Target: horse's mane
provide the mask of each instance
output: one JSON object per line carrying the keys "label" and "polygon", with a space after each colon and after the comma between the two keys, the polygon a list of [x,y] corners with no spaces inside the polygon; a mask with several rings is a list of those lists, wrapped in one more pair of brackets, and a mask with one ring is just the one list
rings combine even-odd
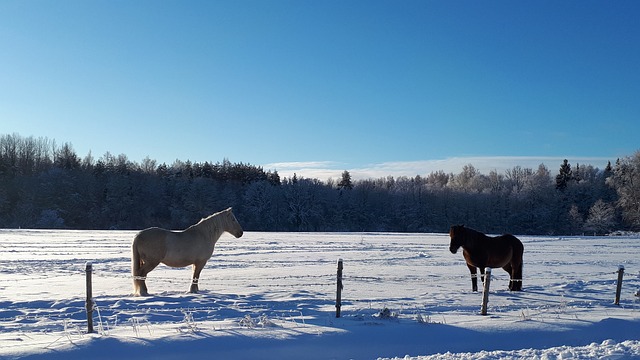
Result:
{"label": "horse's mane", "polygon": [[456,225],[452,226],[450,232],[452,233],[456,233],[467,241],[470,245],[474,244],[476,240],[481,240],[489,237],[485,234],[481,232],[471,228],[466,227],[463,225]]}
{"label": "horse's mane", "polygon": [[209,227],[213,224],[218,225],[223,218],[225,219],[227,218],[218,216],[229,212],[233,210],[232,209],[231,207],[228,208],[222,211],[217,212],[213,214],[201,219],[197,224],[192,225],[188,228],[185,231],[189,230],[193,228],[200,227],[204,226]]}
{"label": "horse's mane", "polygon": [[486,236],[485,234],[481,232],[471,228],[466,227],[465,228],[463,224],[462,227],[463,231],[464,230],[467,235],[471,234],[475,236]]}

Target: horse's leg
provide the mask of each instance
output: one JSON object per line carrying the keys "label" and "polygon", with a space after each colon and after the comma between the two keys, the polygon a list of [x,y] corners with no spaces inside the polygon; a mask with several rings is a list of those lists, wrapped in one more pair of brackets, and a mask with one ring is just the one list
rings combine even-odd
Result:
{"label": "horse's leg", "polygon": [[148,291],[145,280],[148,273],[158,266],[160,263],[160,261],[144,261],[137,274],[134,274],[135,278],[134,277],[136,292],[134,295],[141,296],[149,296]]}
{"label": "horse's leg", "polygon": [[511,290],[516,291],[521,291],[522,289],[522,269],[523,265],[521,260],[519,263],[515,264],[514,265],[512,273],[513,287]]}
{"label": "horse's leg", "polygon": [[135,273],[133,281],[134,285],[134,291],[133,295],[136,296],[143,296],[142,291],[143,293],[144,281],[140,279],[139,280],[139,275]]}
{"label": "horse's leg", "polygon": [[512,271],[512,279],[514,283],[512,291],[522,291],[523,275],[523,257],[524,247],[520,241],[515,241],[513,247],[513,255],[511,259]]}
{"label": "horse's leg", "polygon": [[504,270],[509,273],[510,277],[509,286],[508,285],[509,290],[514,291],[515,289],[514,275],[515,275],[513,271],[512,265],[513,264],[509,263],[503,267]]}
{"label": "horse's leg", "polygon": [[477,281],[477,269],[475,266],[468,264],[467,265],[471,274],[472,287],[472,291],[476,292],[477,290],[478,292]]}
{"label": "horse's leg", "polygon": [[192,282],[190,288],[190,293],[197,293],[199,290],[198,286],[198,282],[200,275],[200,274],[204,267],[206,263],[206,259],[205,261],[199,261],[193,264],[193,273]]}

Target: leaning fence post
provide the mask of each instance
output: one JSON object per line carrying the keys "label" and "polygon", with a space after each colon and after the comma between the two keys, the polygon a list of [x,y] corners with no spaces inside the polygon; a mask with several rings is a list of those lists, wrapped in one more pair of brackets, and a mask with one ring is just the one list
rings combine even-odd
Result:
{"label": "leaning fence post", "polygon": [[487,315],[487,308],[490,285],[491,273],[491,268],[487,267],[485,270],[483,292],[483,296],[481,310],[481,315]]}
{"label": "leaning fence post", "polygon": [[87,319],[88,333],[94,333],[93,324],[93,310],[92,287],[92,266],[91,262],[87,262],[85,267],[86,277],[86,309]]}
{"label": "leaning fence post", "polygon": [[341,292],[343,288],[342,277],[343,264],[343,260],[342,259],[338,259],[337,268],[337,282],[336,303],[336,318],[339,318],[341,314]]}
{"label": "leaning fence post", "polygon": [[614,304],[619,305],[620,300],[621,290],[624,272],[624,266],[620,264],[617,272],[618,274],[616,292]]}

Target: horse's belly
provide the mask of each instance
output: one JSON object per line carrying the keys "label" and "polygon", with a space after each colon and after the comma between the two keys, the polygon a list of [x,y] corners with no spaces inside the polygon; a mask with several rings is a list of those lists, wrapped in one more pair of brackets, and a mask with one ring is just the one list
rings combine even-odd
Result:
{"label": "horse's belly", "polygon": [[193,260],[189,261],[190,260],[180,259],[166,259],[166,258],[161,262],[170,267],[172,267],[179,268],[188,266],[193,264],[194,262]]}
{"label": "horse's belly", "polygon": [[500,261],[502,262],[494,261],[490,261],[487,266],[493,268],[501,268],[509,264],[509,261]]}
{"label": "horse's belly", "polygon": [[511,250],[506,254],[501,255],[503,256],[493,256],[489,257],[487,266],[491,267],[492,268],[501,268],[505,266],[511,262],[512,254]]}
{"label": "horse's belly", "polygon": [[501,268],[510,263],[511,259],[511,251],[507,254],[492,255],[488,254],[481,254],[475,257],[465,250],[463,254],[467,264],[478,267]]}
{"label": "horse's belly", "polygon": [[211,256],[213,252],[213,245],[209,242],[196,241],[199,240],[184,234],[186,233],[171,233],[166,240],[166,246],[167,250],[164,258],[162,261],[165,265],[178,268],[187,266],[204,261],[206,262]]}

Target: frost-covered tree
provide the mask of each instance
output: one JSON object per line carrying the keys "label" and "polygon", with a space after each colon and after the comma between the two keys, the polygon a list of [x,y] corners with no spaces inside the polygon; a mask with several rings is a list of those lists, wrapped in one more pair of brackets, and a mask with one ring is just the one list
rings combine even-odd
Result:
{"label": "frost-covered tree", "polygon": [[452,184],[456,190],[460,190],[466,192],[478,191],[478,178],[481,174],[472,164],[468,164],[463,166],[463,168],[461,172],[453,177],[453,181]]}
{"label": "frost-covered tree", "polygon": [[505,171],[505,178],[510,186],[511,190],[518,193],[522,190],[525,185],[527,178],[533,175],[532,169],[527,168],[523,168],[520,166],[516,166],[512,168]]}
{"label": "frost-covered tree", "polygon": [[54,149],[54,163],[56,166],[66,170],[71,170],[79,168],[81,164],[81,161],[75,152],[72,145],[69,143],[65,143],[62,147],[58,149]]}
{"label": "frost-covered tree", "polygon": [[243,207],[247,214],[247,219],[249,228],[253,228],[261,231],[274,229],[278,224],[280,202],[279,204],[280,187],[274,186],[265,181],[251,183],[247,187],[243,197]]}
{"label": "frost-covered tree", "polygon": [[320,194],[319,189],[320,185],[317,180],[301,178],[299,178],[294,174],[295,183],[293,179],[283,187],[285,201],[287,208],[285,213],[288,221],[291,227],[289,229],[295,231],[313,231],[318,230],[314,227],[317,223],[322,221],[321,216],[322,212],[321,203],[318,198]]}
{"label": "frost-covered tree", "polygon": [[621,209],[623,218],[629,226],[636,229],[640,229],[640,151],[638,151],[632,156],[617,160],[612,176],[608,180],[610,185],[616,189],[618,196],[618,205]]}
{"label": "frost-covered tree", "polygon": [[583,217],[578,208],[574,203],[569,210],[569,215],[571,230],[571,234],[575,234],[578,230],[580,230],[584,228],[584,221]]}
{"label": "frost-covered tree", "polygon": [[600,199],[593,205],[589,211],[589,215],[585,223],[585,230],[592,231],[601,234],[610,232],[615,225],[615,210],[614,206]]}
{"label": "frost-covered tree", "polygon": [[60,216],[57,210],[46,209],[42,211],[38,220],[35,226],[39,228],[52,229],[59,229],[64,227],[64,220]]}
{"label": "frost-covered tree", "polygon": [[151,174],[155,172],[157,167],[157,161],[152,159],[148,156],[143,159],[141,163],[140,168],[143,173]]}

